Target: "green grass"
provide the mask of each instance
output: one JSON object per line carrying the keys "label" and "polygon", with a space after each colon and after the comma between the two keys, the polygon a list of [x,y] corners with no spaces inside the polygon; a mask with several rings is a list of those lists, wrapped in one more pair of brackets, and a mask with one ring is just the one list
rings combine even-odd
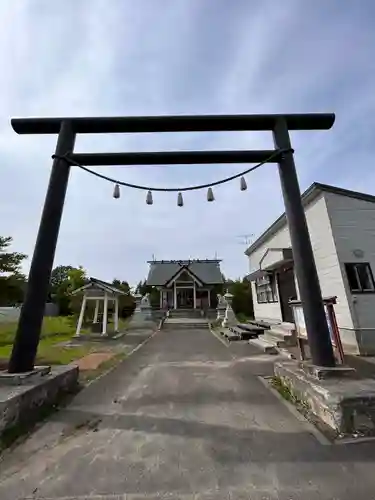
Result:
{"label": "green grass", "polygon": [[[98,348],[100,346],[87,343],[82,343],[82,345],[71,347],[64,346],[59,344],[70,341],[74,335],[76,330],[76,317],[72,316],[46,317],[43,321],[41,336],[38,348],[37,357],[37,364],[60,365],[66,365],[82,357]],[[0,359],[1,365],[5,365],[11,354],[14,339],[17,327],[17,323],[0,323]],[[127,327],[130,319],[119,319],[119,330],[124,331]],[[89,333],[89,329],[81,329],[81,334]],[[109,325],[109,330],[113,329],[113,325]]]}
{"label": "green grass", "polygon": [[[69,341],[75,333],[76,325],[74,317],[46,317],[43,321],[42,331],[37,354],[37,363],[42,364],[61,365],[68,364],[73,361],[84,356],[91,350],[90,346],[85,345],[74,347],[65,347],[57,344]],[[0,359],[4,360],[8,360],[11,353],[17,325],[17,323],[2,323],[0,326]],[[82,330],[82,333],[87,333],[87,330]]]}
{"label": "green grass", "polygon": [[271,380],[271,384],[279,393],[284,399],[290,402],[295,405],[300,412],[306,415],[309,411],[310,408],[307,402],[300,399],[297,395],[293,393],[289,387],[280,377],[274,376]]}
{"label": "green grass", "polygon": [[[48,317],[44,318],[42,328],[41,335],[41,339],[48,338],[51,342],[54,337],[57,343],[68,339],[73,335],[74,335],[76,326],[74,317],[70,316],[66,317],[62,316],[56,317]],[[17,327],[17,322],[11,322],[7,323],[0,323],[0,346],[5,345],[12,344],[14,339]]]}
{"label": "green grass", "polygon": [[271,378],[271,384],[279,393],[284,399],[290,402],[295,403],[297,402],[293,395],[292,394],[288,386],[284,384],[280,378],[275,376]]}
{"label": "green grass", "polygon": [[121,332],[127,329],[130,321],[131,317],[127,317],[129,318],[119,318],[119,331]]}
{"label": "green grass", "polygon": [[83,357],[93,350],[93,348],[87,345],[84,345],[76,347],[50,346],[43,346],[43,344],[39,346],[37,356],[37,363],[41,365],[47,364],[50,365],[66,365],[74,361]]}
{"label": "green grass", "polygon": [[247,316],[241,312],[237,314],[236,317],[238,321],[243,323],[247,323],[248,321],[254,319],[251,317]]}

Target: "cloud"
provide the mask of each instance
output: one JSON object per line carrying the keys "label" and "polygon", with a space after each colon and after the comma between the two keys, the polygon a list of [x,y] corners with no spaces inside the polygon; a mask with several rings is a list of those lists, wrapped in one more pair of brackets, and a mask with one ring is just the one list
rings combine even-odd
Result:
{"label": "cloud", "polygon": [[[0,141],[1,155],[0,206],[1,234],[14,236],[15,249],[32,254],[48,179],[56,137],[17,136],[9,125],[10,116],[132,115],[335,111],[338,118],[333,129],[327,132],[299,132],[292,135],[301,190],[318,181],[371,192],[374,176],[369,167],[375,116],[375,65],[372,53],[375,37],[370,21],[375,13],[373,2],[348,1],[344,10],[340,1],[256,0],[157,0],[80,0],[25,0],[21,2],[3,0],[0,5],[3,28],[0,34]],[[106,280],[116,277],[135,283],[147,274],[147,261],[153,254],[158,258],[214,257],[216,251],[222,259],[225,275],[234,277],[246,274],[247,265],[239,235],[262,232],[283,210],[276,165],[267,165],[248,176],[249,191],[241,194],[237,181],[215,188],[216,203],[207,203],[205,191],[184,194],[185,207],[177,208],[176,195],[154,193],[153,207],[145,205],[145,193],[123,188],[121,200],[112,199],[112,186],[76,169],[72,171],[54,264],[82,264],[90,274]],[[134,134],[78,137],[76,151],[125,151],[257,148],[273,147],[270,133]],[[209,182],[247,168],[240,165],[109,167],[97,170],[126,181],[154,186],[182,186]]]}

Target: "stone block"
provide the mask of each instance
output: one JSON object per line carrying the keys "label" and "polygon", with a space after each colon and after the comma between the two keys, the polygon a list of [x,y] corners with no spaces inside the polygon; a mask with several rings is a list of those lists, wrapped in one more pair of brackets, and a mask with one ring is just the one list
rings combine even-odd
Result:
{"label": "stone block", "polygon": [[118,338],[119,332],[111,331],[110,331],[105,334],[99,333],[89,333],[81,334],[78,336],[74,336],[74,341],[75,343],[86,342],[107,342],[112,340],[116,340]]}
{"label": "stone block", "polygon": [[238,322],[233,310],[230,306],[227,306],[227,307],[224,313],[224,317],[222,322],[222,326],[224,327],[235,326]]}
{"label": "stone block", "polygon": [[280,361],[275,363],[274,373],[288,389],[295,399],[302,403],[306,411],[316,417],[338,434],[348,434],[357,433],[365,435],[373,435],[375,431],[375,379],[356,379],[345,376],[339,377],[336,370],[336,376],[323,379],[312,376],[303,369],[299,361]]}
{"label": "stone block", "polygon": [[[34,378],[23,379],[21,385],[12,385],[8,383],[0,385],[0,434],[5,430],[16,425],[31,422],[36,418],[42,407],[48,407],[58,402],[61,397],[65,394],[73,393],[78,387],[78,376],[79,372],[78,367],[69,365],[70,366],[57,366],[52,368],[49,372]],[[18,376],[15,373],[13,377]]]}
{"label": "stone block", "polygon": [[46,375],[51,372],[51,367],[47,366],[37,366],[31,371],[20,373],[10,373],[7,371],[0,371],[0,386],[5,385],[20,385],[29,384],[39,380]]}
{"label": "stone block", "polygon": [[278,355],[278,351],[276,347],[268,342],[259,337],[260,338],[257,338],[249,339],[249,344],[253,345],[259,348],[260,350],[266,354],[274,355]]}
{"label": "stone block", "polygon": [[340,365],[333,367],[323,367],[315,365],[309,362],[301,362],[300,366],[306,374],[311,376],[320,380],[338,377],[351,376],[355,374],[355,369],[351,367],[347,366]]}
{"label": "stone block", "polygon": [[156,326],[152,318],[153,317],[147,318],[146,316],[146,319],[140,311],[140,313],[134,312],[134,313],[128,325],[128,330],[143,329],[151,329],[155,327]]}
{"label": "stone block", "polygon": [[153,317],[152,310],[151,306],[145,305],[146,306],[141,305],[141,313],[144,320],[149,321],[153,321]]}

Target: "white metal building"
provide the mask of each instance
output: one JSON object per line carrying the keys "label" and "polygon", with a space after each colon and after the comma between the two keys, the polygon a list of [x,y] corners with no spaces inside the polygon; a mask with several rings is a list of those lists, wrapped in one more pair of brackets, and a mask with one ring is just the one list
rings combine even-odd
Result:
{"label": "white metal building", "polygon": [[[303,194],[302,198],[323,297],[338,296],[335,311],[345,352],[361,354],[375,354],[375,286],[373,274],[375,267],[375,196],[317,183],[313,183]],[[249,259],[250,273],[248,278],[252,281],[252,285],[255,319],[273,322],[293,322],[292,312],[288,303],[290,298],[299,298],[298,287],[294,274],[290,237],[285,214],[282,214],[245,252]]]}

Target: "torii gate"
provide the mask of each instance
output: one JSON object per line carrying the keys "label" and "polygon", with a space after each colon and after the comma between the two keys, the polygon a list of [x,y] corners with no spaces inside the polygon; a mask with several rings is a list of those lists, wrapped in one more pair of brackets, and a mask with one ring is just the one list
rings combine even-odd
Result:
{"label": "torii gate", "polygon": [[[242,163],[277,162],[291,241],[296,275],[303,308],[309,344],[313,363],[325,367],[336,366],[315,263],[302,202],[290,139],[289,130],[326,130],[331,128],[335,119],[335,114],[314,113],[307,114],[231,115],[119,117],[15,118],[10,121],[13,128],[18,134],[58,134],[58,139],[50,179],[29,274],[26,294],[19,321],[8,369],[10,373],[23,373],[33,369],[42,325],[43,317],[70,171],[72,165],[124,165]],[[266,151],[197,151],[78,154],[73,152],[77,134],[99,133],[194,132],[222,131],[272,131],[275,149]]]}

